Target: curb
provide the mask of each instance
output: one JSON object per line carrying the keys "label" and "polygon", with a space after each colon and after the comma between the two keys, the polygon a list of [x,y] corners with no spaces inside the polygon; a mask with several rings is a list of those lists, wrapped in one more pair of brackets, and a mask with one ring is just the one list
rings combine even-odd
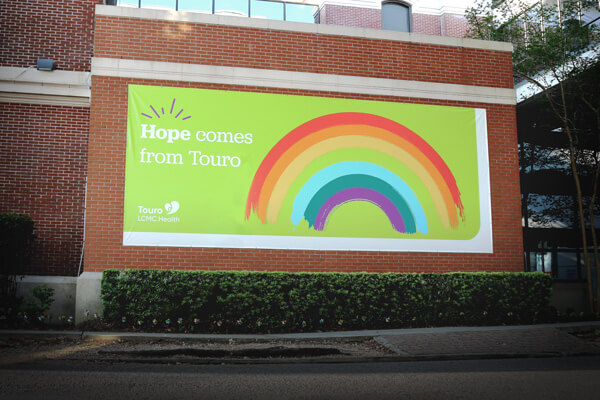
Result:
{"label": "curb", "polygon": [[237,339],[264,340],[281,339],[285,340],[322,339],[354,339],[404,335],[440,333],[456,332],[524,330],[555,328],[560,329],[583,328],[600,328],[600,321],[583,321],[578,322],[530,325],[484,326],[450,327],[417,328],[375,330],[318,332],[273,334],[209,334],[175,333],[129,332],[76,331],[57,331],[49,330],[45,331],[25,330],[0,330],[0,336],[9,336],[13,335],[24,336],[64,336],[84,338],[106,338],[129,339],[133,338],[154,339],[183,339],[190,340],[199,339],[222,340]]}
{"label": "curb", "polygon": [[200,359],[180,358],[109,358],[85,360],[76,358],[63,358],[57,361],[91,362],[98,363],[123,363],[156,364],[218,365],[242,365],[259,364],[266,365],[271,364],[275,365],[292,364],[345,364],[368,363],[389,363],[451,361],[507,359],[527,359],[600,356],[599,354],[589,353],[569,353],[550,352],[546,353],[534,353],[466,354],[447,354],[403,356],[363,357],[330,357],[308,358],[275,358],[271,359],[259,358],[204,358]]}

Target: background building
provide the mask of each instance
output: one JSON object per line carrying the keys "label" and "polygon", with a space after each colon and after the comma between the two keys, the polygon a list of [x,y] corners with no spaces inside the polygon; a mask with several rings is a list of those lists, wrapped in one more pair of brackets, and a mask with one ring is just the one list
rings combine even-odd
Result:
{"label": "background building", "polygon": [[[526,271],[544,270],[559,280],[581,281],[587,275],[583,265],[582,244],[575,186],[569,159],[569,142],[560,119],[552,112],[545,94],[537,87],[521,78],[516,83],[517,99],[517,127],[519,136],[521,167],[521,177]],[[590,63],[572,60],[552,72],[542,69],[535,78],[548,87],[550,96],[557,100],[560,95],[558,83],[562,81],[568,106],[569,120],[575,136],[574,150],[582,190],[586,223],[590,224],[587,212],[593,189],[595,168],[597,168],[600,151],[597,132],[599,127],[594,113],[585,102],[598,103],[598,90],[596,77],[598,73],[598,38],[592,33],[583,46],[575,50],[584,49],[581,59],[597,60]],[[596,32],[600,22],[600,10],[597,2],[588,3],[586,8],[580,1],[575,3],[578,9],[566,10],[560,1],[528,2],[537,6],[542,4],[552,10],[562,10],[563,25],[567,27],[573,24]],[[588,227],[588,240],[590,255],[592,252],[591,231]],[[569,70],[577,65],[580,73],[571,75]],[[560,76],[572,78],[556,80]],[[596,197],[596,211],[600,205]],[[562,12],[553,12],[560,18]],[[598,232],[598,220],[594,225]]]}
{"label": "background building", "polygon": [[315,15],[315,21],[319,23],[377,29],[387,29],[441,36],[464,37],[467,30],[467,24],[464,16],[464,12],[471,2],[463,0],[455,1],[433,0],[409,1],[389,1],[367,0],[348,1],[340,0],[322,0]]}

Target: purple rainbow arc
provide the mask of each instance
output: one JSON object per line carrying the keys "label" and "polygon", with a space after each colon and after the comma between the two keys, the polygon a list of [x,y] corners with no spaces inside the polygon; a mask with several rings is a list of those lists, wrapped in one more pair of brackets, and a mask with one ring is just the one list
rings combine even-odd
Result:
{"label": "purple rainbow arc", "polygon": [[376,205],[386,214],[394,229],[399,232],[406,232],[406,228],[404,219],[392,201],[383,194],[371,189],[357,187],[343,190],[335,194],[326,201],[318,212],[315,222],[314,228],[319,231],[323,231],[329,215],[338,207],[344,204],[354,201],[366,201]]}

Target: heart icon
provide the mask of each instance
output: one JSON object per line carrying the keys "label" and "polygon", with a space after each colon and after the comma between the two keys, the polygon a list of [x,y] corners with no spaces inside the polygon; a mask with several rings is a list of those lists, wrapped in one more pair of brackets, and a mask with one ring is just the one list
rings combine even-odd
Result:
{"label": "heart icon", "polygon": [[178,211],[178,210],[180,206],[178,202],[177,201],[173,201],[169,203],[166,203],[165,206],[165,210],[167,211],[167,215],[173,214]]}

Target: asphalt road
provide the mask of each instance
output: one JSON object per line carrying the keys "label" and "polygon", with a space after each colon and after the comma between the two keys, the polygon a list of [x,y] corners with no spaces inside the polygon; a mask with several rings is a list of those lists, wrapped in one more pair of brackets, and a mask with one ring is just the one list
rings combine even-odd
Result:
{"label": "asphalt road", "polygon": [[389,363],[258,365],[182,365],[114,364],[84,362],[52,361],[0,366],[0,399],[160,399],[406,399],[566,399],[570,400],[599,398],[600,390],[600,357],[575,357],[567,358],[490,360]]}

